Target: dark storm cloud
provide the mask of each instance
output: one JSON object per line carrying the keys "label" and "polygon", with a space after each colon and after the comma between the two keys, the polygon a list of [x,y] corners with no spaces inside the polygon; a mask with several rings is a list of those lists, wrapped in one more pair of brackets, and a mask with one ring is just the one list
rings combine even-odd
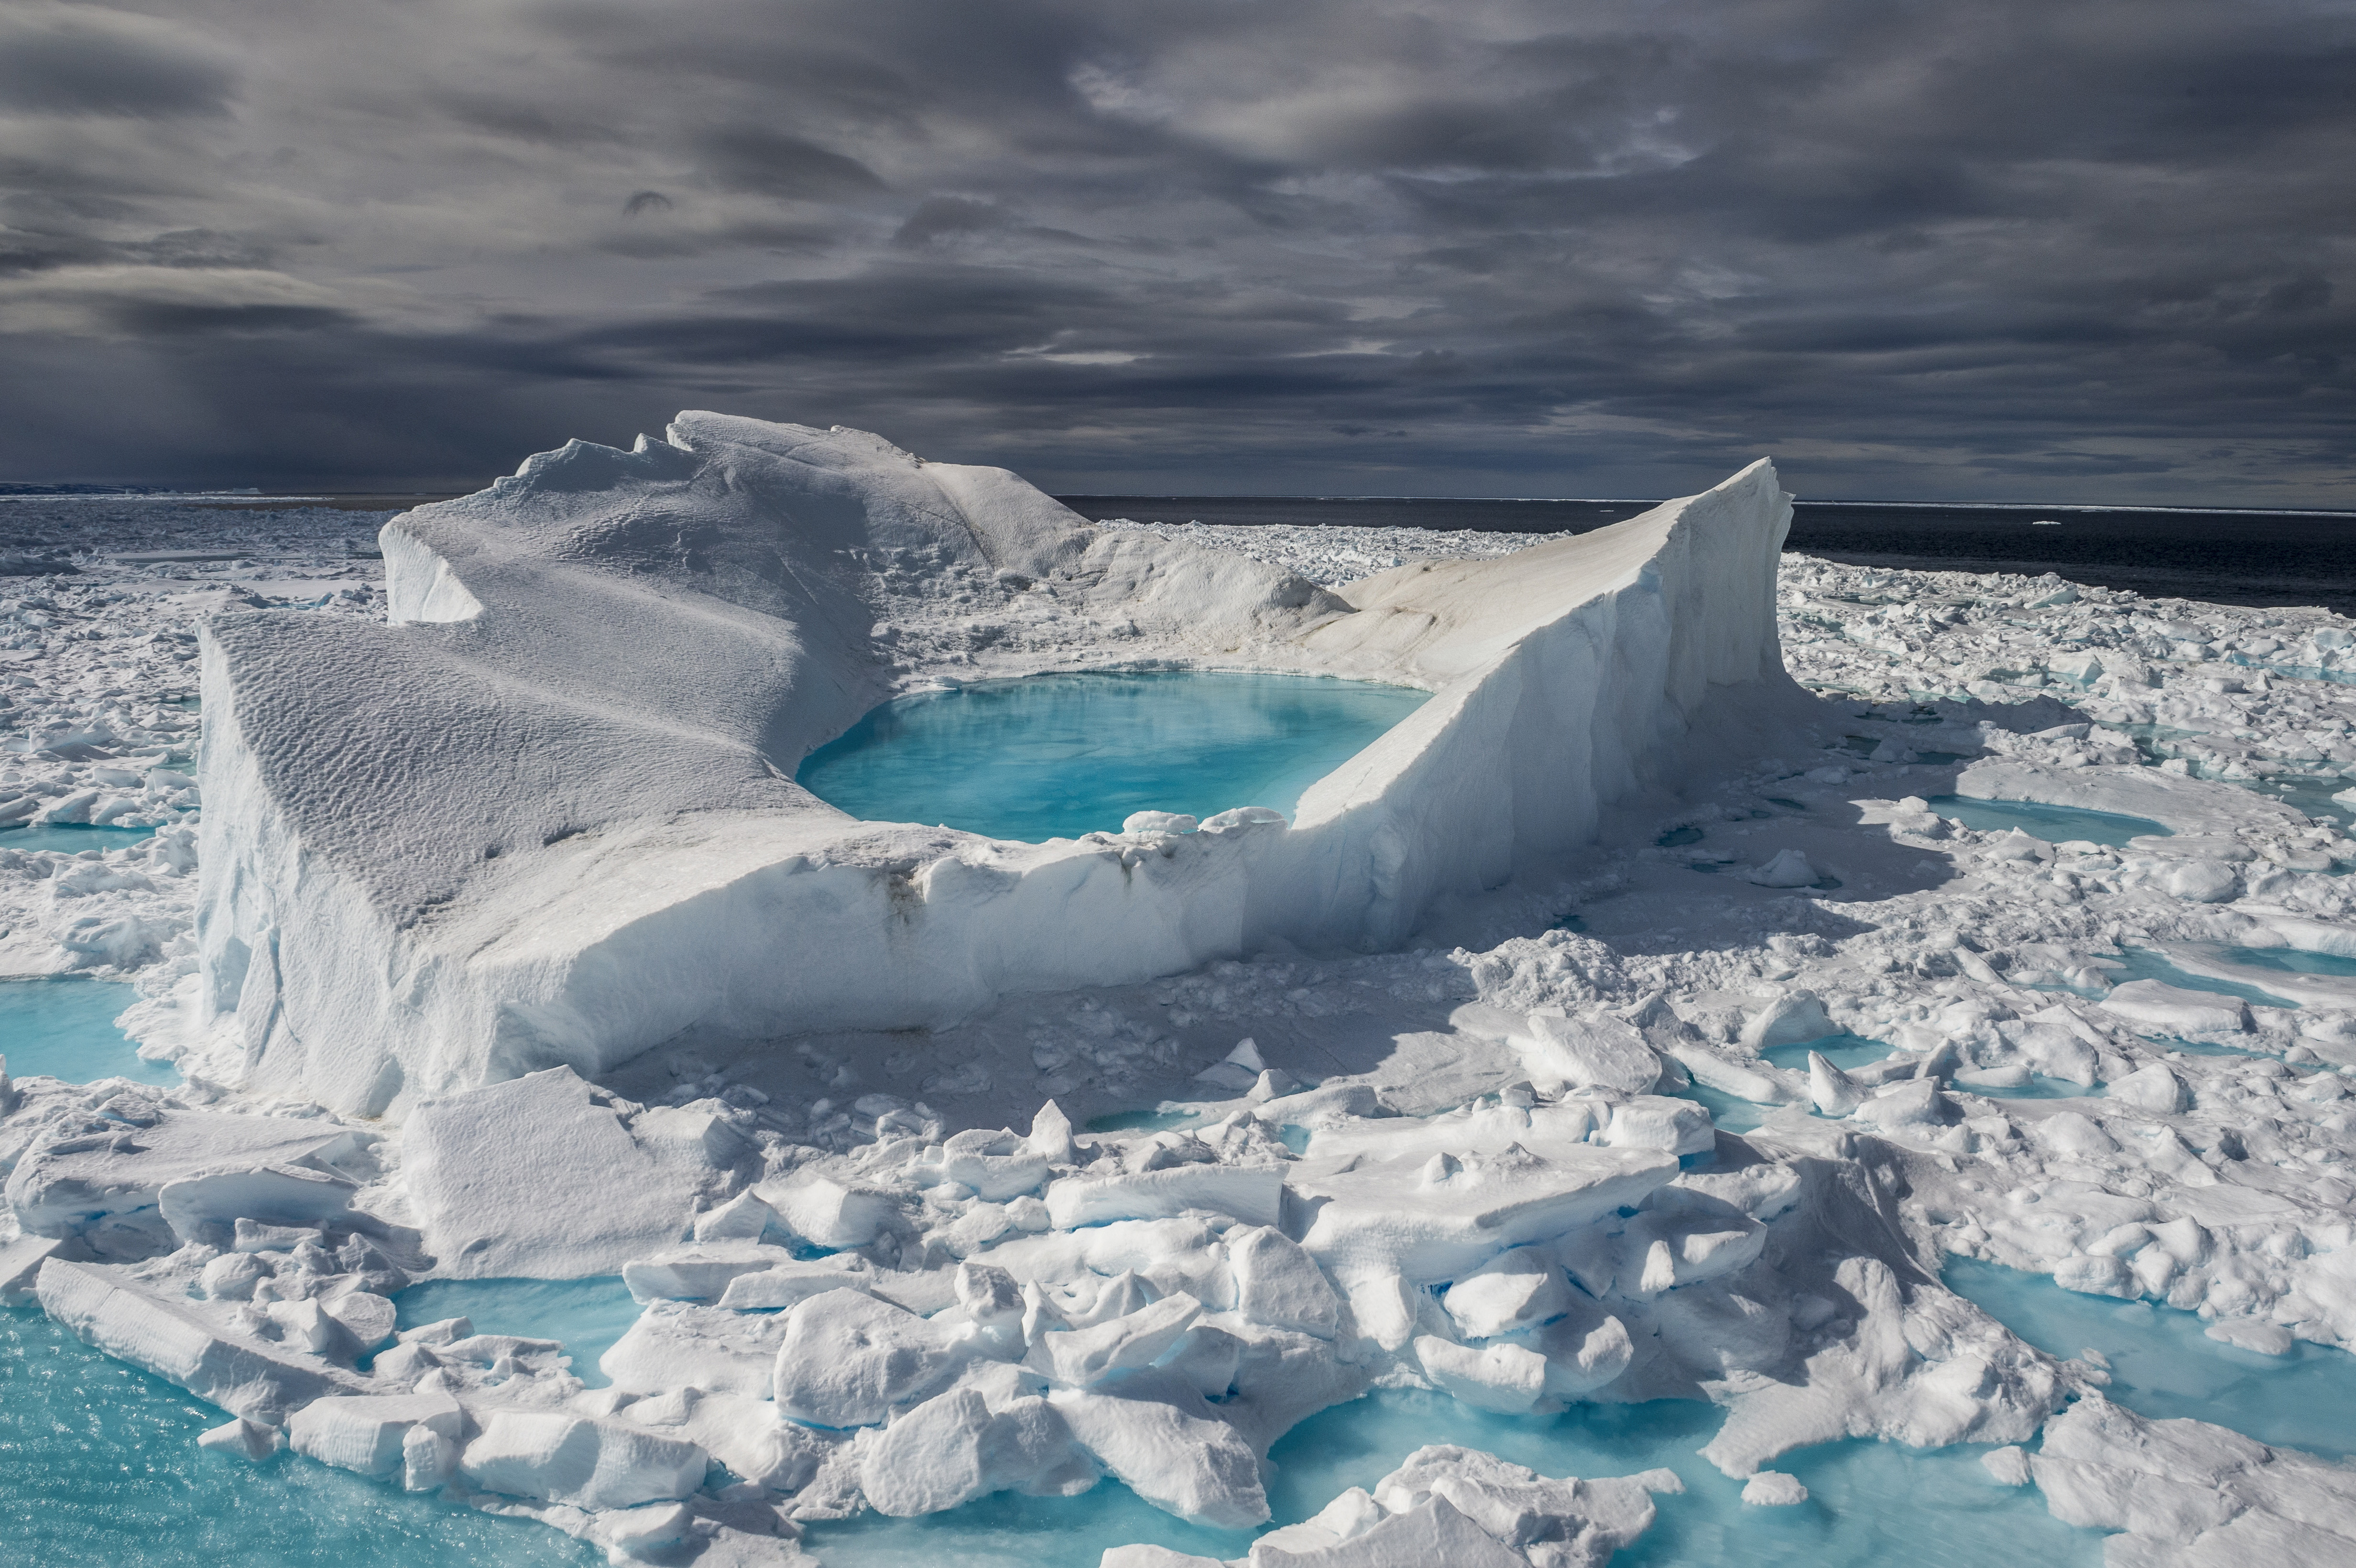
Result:
{"label": "dark storm cloud", "polygon": [[1,475],[366,483],[482,478],[571,435],[621,442],[686,405],[872,428],[929,455],[1006,463],[1061,488],[1644,495],[1706,484],[1763,450],[1808,494],[2355,505],[2356,293],[2350,288],[2356,23],[2337,5],[2154,0],[1758,0],[1753,5],[1181,0],[1118,9],[1080,0],[711,0],[657,12],[595,0],[432,0],[292,17],[223,0],[139,13],[74,5],[26,8],[0,35],[0,417],[20,432]]}
{"label": "dark storm cloud", "polygon": [[0,111],[47,115],[119,115],[166,119],[224,113],[234,91],[235,75],[210,52],[137,20],[92,12],[37,14],[11,21],[0,20]]}

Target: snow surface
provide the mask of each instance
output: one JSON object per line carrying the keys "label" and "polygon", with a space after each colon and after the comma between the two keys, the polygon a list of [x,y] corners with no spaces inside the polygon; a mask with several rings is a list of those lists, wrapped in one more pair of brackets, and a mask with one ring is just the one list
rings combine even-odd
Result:
{"label": "snow surface", "polygon": [[[14,975],[94,972],[140,986],[128,1022],[185,1083],[0,1079],[0,1292],[221,1409],[209,1463],[294,1455],[572,1532],[623,1561],[809,1562],[803,1527],[862,1512],[925,1516],[1002,1489],[1054,1499],[1110,1484],[1214,1531],[1269,1519],[1269,1447],[1302,1420],[1377,1389],[1423,1388],[1510,1420],[1588,1402],[1706,1401],[1725,1412],[1703,1455],[1762,1519],[1818,1506],[1779,1460],[1835,1438],[1987,1445],[1988,1485],[2027,1487],[2126,1563],[2338,1560],[2356,1552],[2356,1484],[2340,1460],[2108,1402],[2099,1360],[2051,1355],[1938,1280],[1949,1254],[2047,1275],[2064,1289],[2194,1313],[2235,1353],[2356,1344],[2350,1083],[2356,1050],[2344,791],[2356,771],[2349,625],[2328,613],[2157,603],[2047,579],[1920,575],[1772,558],[1653,563],[1712,521],[1691,507],[1595,543],[1248,529],[1256,561],[1220,560],[1214,529],[1069,528],[1007,477],[917,464],[864,438],[808,432],[809,527],[868,555],[838,594],[819,551],[775,574],[694,499],[680,448],[567,449],[488,495],[387,530],[394,592],[370,589],[337,519],[241,518],[277,581],[350,573],[310,608],[212,621],[203,795],[148,775],[187,754],[186,606],[185,563],[98,557],[8,584],[11,785],[37,815],[85,794],[160,830],[89,857],[0,849],[0,946]],[[916,867],[1124,876],[1177,835],[993,849],[928,830],[849,823],[787,783],[794,757],[879,697],[925,680],[1149,659],[1419,677],[1457,717],[1344,769],[1289,827],[1242,827],[1203,848],[1318,837],[1325,869],[1354,863],[1353,812],[1407,821],[1437,869],[1387,907],[1337,872],[1213,945],[1105,958],[1122,931],[1018,973],[1045,924],[1006,920],[1001,961],[922,1029],[846,1011],[776,1027],[722,928],[788,929],[799,905],[721,898],[789,838],[805,880]],[[1553,1477],[1465,1448],[1428,1448],[1229,1558],[1124,1548],[1108,1563],[1597,1563],[1681,1503],[1665,1472]],[[589,1389],[557,1340],[453,1319],[395,1330],[392,1297],[416,1281],[618,1275],[641,1307]],[[1677,689],[1679,608],[1710,617],[1734,699],[1700,696],[1610,771],[1547,755],[1544,703],[1569,701],[1584,735],[1639,723],[1608,699]],[[483,953],[556,997],[621,998],[581,1060],[534,1056],[451,997]],[[1508,802],[1521,753],[1561,781],[1551,816],[1406,812],[1419,764],[1470,739]],[[2112,846],[1966,828],[1933,804],[1948,796],[2126,813],[2167,829]],[[622,1055],[670,998],[622,1006],[631,987],[742,1009],[734,1022]],[[345,1002],[314,944],[390,929],[412,917]],[[894,973],[767,938],[767,965],[881,992]],[[117,549],[161,550],[220,520],[152,507],[113,523]],[[1717,521],[1749,540],[1773,487],[1757,470]],[[680,923],[665,947],[597,948],[622,918]],[[389,1047],[394,1010],[480,1025]],[[493,838],[585,811],[578,848]],[[1404,652],[1327,626],[1440,624]],[[1345,929],[1285,923],[1315,896],[1348,906]],[[257,740],[259,712],[316,726]]]}

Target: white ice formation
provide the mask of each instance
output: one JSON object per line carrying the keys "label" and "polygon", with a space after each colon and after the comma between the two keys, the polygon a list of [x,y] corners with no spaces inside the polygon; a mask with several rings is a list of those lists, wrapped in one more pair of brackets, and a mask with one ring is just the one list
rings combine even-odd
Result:
{"label": "white ice formation", "polygon": [[[925,463],[873,436],[690,412],[630,453],[574,442],[470,498],[412,511],[384,528],[389,624],[281,613],[214,618],[207,632],[199,1021],[220,1075],[369,1115],[562,1063],[592,1077],[664,1040],[947,1025],[1012,992],[1142,980],[1288,941],[1317,951],[1396,945],[1438,895],[1474,892],[1592,837],[1603,807],[1649,783],[1716,691],[1787,692],[1774,645],[1773,574],[1790,509],[1764,461],[1702,496],[1502,561],[1419,562],[1330,592],[1291,573],[1131,530],[1098,530],[1006,471]],[[1305,796],[1293,824],[1244,810],[1183,836],[1153,831],[1034,846],[848,816],[791,782],[800,760],[894,691],[901,624],[944,597],[1006,617],[956,663],[987,674],[1173,661],[1344,676],[1430,688],[1434,699]]]}
{"label": "white ice formation", "polygon": [[[1541,1476],[1463,1447],[1401,1455],[1310,1519],[1242,1535],[1268,1517],[1270,1445],[1370,1389],[1542,1415],[1582,1402],[1708,1401],[1725,1413],[1686,1476],[1759,1517],[1825,1501],[1799,1449],[1842,1438],[1995,1445],[1988,1483],[2034,1489],[2138,1566],[2356,1558],[2356,1489],[2344,1465],[2195,1421],[2128,1409],[2098,1364],[2044,1354],[1938,1280],[1951,1254],[2049,1275],[2056,1286],[2194,1313],[2244,1350],[2356,1346],[2355,658],[2340,618],[2316,612],[2154,603],[2055,581],[1873,571],[1786,558],[1780,640],[1791,671],[1686,707],[1693,736],[1615,741],[1622,774],[1570,771],[1590,843],[1398,815],[1426,742],[1545,743],[1518,708],[1558,656],[1611,673],[1619,649],[1676,647],[1652,617],[1677,582],[1639,558],[1491,646],[1362,645],[1312,663],[1326,629],[1545,573],[1424,562],[1501,557],[1528,540],[1391,530],[1081,528],[1076,556],[1028,581],[990,549],[1048,549],[945,471],[832,435],[845,494],[945,496],[832,567],[796,558],[806,603],[836,617],[750,606],[691,585],[738,569],[653,482],[597,512],[623,476],[688,453],[573,453],[506,485],[517,518],[467,556],[445,508],[388,539],[400,615],[473,618],[382,624],[340,539],[303,565],[78,557],[76,576],[26,579],[3,646],[1,808],[59,823],[80,814],[164,825],[131,850],[9,849],[0,837],[0,972],[134,979],[145,999],[128,1016],[188,1080],[172,1089],[0,1072],[0,1298],[34,1299],[82,1339],[211,1403],[226,1419],[202,1441],[226,1465],[284,1451],[597,1542],[616,1561],[793,1563],[823,1556],[829,1521],[922,1515],[999,1490],[1054,1497],[1118,1481],[1174,1515],[1237,1530],[1253,1567],[1592,1563],[1689,1501],[1665,1474]],[[778,669],[840,724],[884,694],[941,679],[1147,660],[1342,671],[1440,692],[1424,728],[1330,781],[1299,822],[991,848],[935,830],[850,823],[771,773]],[[1003,968],[965,949],[924,994],[929,1031],[850,1026],[770,1041],[725,921],[670,926],[756,872],[787,888],[902,868],[905,902],[967,932],[985,874],[1011,902],[1096,897],[1140,867],[1218,910],[1150,959],[1088,948],[1033,987],[1013,964],[1049,927],[1001,922]],[[602,984],[584,1028],[712,1029],[605,1066],[562,1056],[494,1059],[495,1019],[363,1113],[396,1046],[486,972],[561,994]],[[1356,822],[1438,834],[1422,925],[1388,936],[1369,871],[1332,944],[1267,941],[1258,876],[1289,839],[1359,854]],[[450,1319],[396,1331],[392,1298],[414,1281],[619,1275],[639,1307],[607,1387],[554,1340]],[[653,659],[583,666],[584,699],[551,709],[564,671],[498,639],[504,616],[588,633],[567,587],[605,595],[603,624],[705,639],[734,681],[674,692]],[[271,639],[309,649],[320,693],[384,693],[369,731],[438,738],[412,766],[354,740],[324,694],[319,733],[235,745],[249,690],[305,710]],[[2165,831],[2101,843],[1977,828],[1948,797],[2090,807],[2147,817]],[[309,604],[219,621],[200,831],[186,750],[190,611]],[[416,893],[346,1000],[308,944],[383,920],[357,864]],[[645,920],[669,934],[597,981],[583,955]],[[376,800],[355,825],[281,834],[309,796]],[[1763,473],[1714,493],[1737,536],[1773,500]],[[220,1000],[231,933],[248,953],[245,1026]],[[1569,581],[1592,557],[1551,542],[1512,557]],[[1612,537],[1706,535],[1702,502]],[[1888,1056],[1843,1070],[1843,1032],[1888,1042]],[[1113,1568],[1190,1563],[1164,1548],[1108,1553]],[[1165,1107],[1170,1129],[1089,1118]]]}

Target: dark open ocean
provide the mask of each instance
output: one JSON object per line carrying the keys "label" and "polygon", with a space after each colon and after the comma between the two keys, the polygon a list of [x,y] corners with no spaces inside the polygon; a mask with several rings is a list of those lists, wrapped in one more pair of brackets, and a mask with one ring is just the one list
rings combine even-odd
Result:
{"label": "dark open ocean", "polygon": [[[2124,589],[2153,597],[2175,596],[2254,606],[2319,605],[2356,616],[2356,512],[2227,511],[1804,501],[1797,503],[1787,549],[1845,562],[1921,570],[2055,573],[2077,582]],[[1539,533],[1583,531],[1636,516],[1654,501],[1076,496],[1058,497],[1087,517],[1237,525],[1346,525]]]}

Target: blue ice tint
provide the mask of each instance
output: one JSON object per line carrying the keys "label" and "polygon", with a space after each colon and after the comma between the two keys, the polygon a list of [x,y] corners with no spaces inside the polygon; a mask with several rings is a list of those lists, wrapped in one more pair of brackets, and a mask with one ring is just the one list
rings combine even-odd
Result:
{"label": "blue ice tint", "polygon": [[43,1073],[77,1083],[117,1076],[156,1086],[180,1083],[180,1074],[172,1066],[138,1058],[134,1042],[114,1026],[113,1019],[139,998],[134,987],[125,984],[73,976],[0,982],[0,1051],[13,1078]]}
{"label": "blue ice tint", "polygon": [[155,827],[133,828],[69,825],[40,825],[0,829],[0,848],[75,854],[91,850],[110,851],[123,848],[155,835]]}
{"label": "blue ice tint", "polygon": [[470,1320],[477,1332],[561,1340],[572,1360],[572,1373],[592,1388],[610,1383],[598,1366],[599,1360],[635,1323],[642,1311],[620,1278],[605,1277],[582,1280],[552,1281],[515,1278],[430,1282],[411,1286],[394,1296],[397,1327],[403,1329],[463,1315]]}
{"label": "blue ice tint", "polygon": [[1033,842],[1119,829],[1131,812],[1158,809],[1205,817],[1236,806],[1266,806],[1291,816],[1302,794],[1429,699],[1426,691],[1313,677],[1179,672],[1052,674],[905,698],[876,709],[803,762],[797,780],[819,797],[864,820],[938,824],[995,837]]}
{"label": "blue ice tint", "polygon": [[2050,843],[2085,841],[2115,848],[2124,847],[2138,836],[2172,836],[2172,830],[2154,820],[2126,815],[2009,800],[1982,800],[1949,795],[1929,798],[1930,809],[1976,831],[2005,832],[2015,828]]}
{"label": "blue ice tint", "polygon": [[1949,1259],[1944,1275],[1947,1287],[1972,1300],[2025,1340],[2051,1354],[2070,1358],[2091,1347],[2110,1360],[2114,1381],[2104,1392],[2113,1401],[2148,1417],[2199,1419],[2233,1429],[2268,1444],[2299,1447],[2337,1456],[2356,1453],[2356,1355],[2299,1341],[2283,1357],[2269,1357],[2206,1338],[2204,1321],[2192,1312],[2064,1290],[2046,1276],[1965,1257]]}
{"label": "blue ice tint", "polygon": [[109,1568],[313,1568],[332,1563],[376,1568],[592,1568],[605,1563],[603,1552],[538,1523],[502,1519],[283,1453],[259,1465],[198,1448],[195,1438],[229,1417],[174,1386],[91,1349],[32,1307],[0,1312],[0,1562],[33,1564],[107,1564]]}

